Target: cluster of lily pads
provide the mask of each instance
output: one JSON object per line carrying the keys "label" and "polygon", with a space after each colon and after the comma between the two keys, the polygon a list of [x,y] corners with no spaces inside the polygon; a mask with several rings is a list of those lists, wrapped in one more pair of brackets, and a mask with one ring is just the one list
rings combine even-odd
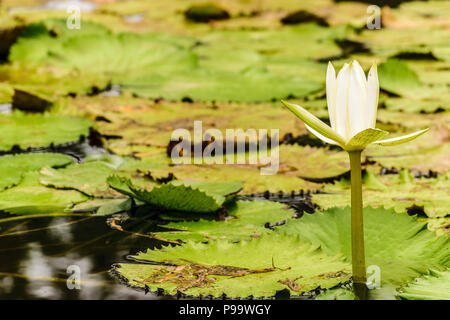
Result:
{"label": "cluster of lily pads", "polygon": [[[367,265],[377,265],[381,271],[381,289],[371,290],[374,298],[448,299],[450,257],[449,222],[450,159],[448,93],[450,50],[442,17],[449,9],[443,2],[405,3],[383,18],[383,30],[364,29],[366,4],[325,1],[261,1],[258,8],[236,1],[225,1],[210,19],[197,19],[200,1],[158,1],[139,0],[99,5],[96,10],[83,14],[82,29],[67,29],[63,11],[37,11],[6,13],[10,2],[0,3],[0,34],[12,40],[0,47],[5,60],[0,66],[0,104],[12,104],[12,112],[0,114],[0,211],[15,215],[48,214],[64,212],[111,215],[115,230],[126,232],[119,222],[140,213],[158,225],[160,231],[144,234],[160,241],[163,247],[134,255],[132,263],[120,263],[114,269],[129,285],[173,295],[179,292],[190,296],[271,297],[284,290],[295,296],[327,289],[318,299],[354,298],[343,285],[351,282],[350,217],[350,188],[347,155],[338,149],[327,147],[308,133],[301,123],[280,107],[279,98],[299,102],[327,121],[324,76],[329,58],[338,67],[351,57],[360,60],[365,70],[376,59],[382,93],[377,127],[399,135],[429,126],[430,132],[413,142],[391,150],[370,146],[365,153],[363,181]],[[193,120],[202,120],[204,128],[253,128],[280,129],[280,146],[272,151],[280,153],[280,170],[273,176],[261,176],[258,165],[173,164],[167,154],[172,131],[177,128],[193,129]],[[316,211],[312,214],[297,212],[287,204],[240,197],[262,193],[302,194]],[[81,156],[68,152],[71,147],[95,149]],[[139,14],[143,19],[137,23],[126,18]],[[331,14],[322,18],[321,10],[332,7]],[[104,148],[85,147],[94,140]],[[425,20],[423,11],[433,17]],[[316,7],[317,12],[304,13]]]}

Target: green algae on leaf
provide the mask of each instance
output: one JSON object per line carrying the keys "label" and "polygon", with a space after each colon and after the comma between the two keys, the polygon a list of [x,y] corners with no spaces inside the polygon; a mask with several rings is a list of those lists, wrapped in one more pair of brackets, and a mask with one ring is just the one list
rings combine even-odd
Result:
{"label": "green algae on leaf", "polygon": [[448,269],[444,271],[430,270],[429,274],[417,279],[413,282],[409,283],[404,287],[398,290],[397,298],[398,297],[402,299],[413,300],[450,300],[450,293],[449,289],[450,285],[450,270]]}
{"label": "green algae on leaf", "polygon": [[275,234],[248,241],[244,241],[234,244],[227,241],[216,241],[206,244],[191,242],[178,247],[164,247],[159,250],[149,250],[145,253],[141,252],[134,257],[137,261],[148,262],[170,263],[175,266],[121,263],[115,270],[133,286],[142,288],[147,287],[153,292],[160,288],[169,294],[174,294],[178,291],[190,296],[211,295],[218,298],[224,294],[229,298],[244,297],[267,297],[274,296],[276,292],[285,289],[289,290],[291,294],[296,295],[318,288],[329,288],[349,280],[349,264],[342,261],[340,256],[326,256],[319,247],[302,242],[297,237]]}
{"label": "green algae on leaf", "polygon": [[173,229],[173,231],[159,232],[154,234],[163,238],[171,240],[193,240],[201,242],[215,240],[225,240],[234,242],[241,240],[249,240],[252,238],[258,238],[264,235],[273,232],[265,224],[273,224],[284,221],[290,218],[296,213],[286,207],[286,205],[274,202],[264,201],[237,201],[236,204],[227,208],[228,216],[224,221],[198,220],[200,221],[182,221],[172,222],[160,226],[166,228]]}
{"label": "green algae on leaf", "polygon": [[71,142],[78,141],[81,136],[87,137],[89,134],[89,129],[92,125],[91,121],[87,119],[71,117],[53,114],[26,114],[19,112],[15,112],[11,114],[0,114],[0,150],[9,150],[14,146],[18,146],[23,149],[29,148],[46,147],[52,144],[56,145]]}
{"label": "green algae on leaf", "polygon": [[73,159],[66,155],[54,153],[33,153],[29,154],[4,155],[0,157],[0,191],[19,184],[23,176],[26,172],[38,170],[45,166],[53,167],[63,167],[72,163]]}
{"label": "green algae on leaf", "polygon": [[[434,233],[426,229],[426,223],[417,221],[416,217],[411,217],[404,213],[397,213],[391,209],[365,207],[364,212],[364,221],[367,265],[377,265],[381,270],[381,284],[402,284],[424,273],[430,268],[437,268],[441,269],[450,266],[450,237],[446,236],[436,237]],[[350,220],[350,208],[342,209],[334,208],[311,215],[305,215],[299,219],[289,220],[286,225],[276,229],[277,232],[293,235],[300,235],[301,239],[321,246],[325,253],[332,255],[342,253],[350,262],[351,258]]]}
{"label": "green algae on leaf", "polygon": [[111,188],[135,199],[164,210],[170,210],[190,212],[213,212],[219,209],[224,204],[228,197],[238,192],[242,189],[242,183],[237,181],[221,182],[206,182],[202,183],[175,181],[154,186],[149,190],[135,186],[131,180],[117,176],[110,176],[107,181]]}

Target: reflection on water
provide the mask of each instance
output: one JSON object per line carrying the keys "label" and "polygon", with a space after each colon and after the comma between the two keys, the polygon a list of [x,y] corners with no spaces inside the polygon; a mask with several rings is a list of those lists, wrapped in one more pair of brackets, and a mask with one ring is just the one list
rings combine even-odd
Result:
{"label": "reflection on water", "polygon": [[[126,286],[114,279],[108,272],[112,264],[125,261],[125,256],[136,252],[155,247],[157,241],[110,229],[106,222],[107,217],[78,216],[30,217],[21,217],[17,220],[5,221],[9,216],[5,214],[0,214],[0,299],[157,299],[162,298],[150,293],[146,295],[142,292]],[[66,282],[69,276],[66,269],[71,265],[79,266],[81,273],[81,289],[68,289]],[[128,230],[146,232],[151,225],[137,221],[130,220]]]}

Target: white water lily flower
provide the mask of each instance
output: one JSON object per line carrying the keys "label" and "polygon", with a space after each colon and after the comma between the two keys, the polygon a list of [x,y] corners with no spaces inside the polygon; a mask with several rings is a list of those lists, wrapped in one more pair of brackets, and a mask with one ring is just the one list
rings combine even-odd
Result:
{"label": "white water lily flower", "polygon": [[281,100],[285,106],[304,122],[308,130],[326,143],[338,145],[347,151],[362,150],[369,144],[373,143],[385,146],[392,146],[410,141],[428,131],[428,128],[404,136],[381,140],[389,132],[375,128],[379,93],[379,85],[376,64],[371,67],[367,79],[362,68],[356,60],[349,64],[345,64],[336,76],[334,67],[329,62],[326,79],[326,90],[327,102],[331,127],[300,106]]}

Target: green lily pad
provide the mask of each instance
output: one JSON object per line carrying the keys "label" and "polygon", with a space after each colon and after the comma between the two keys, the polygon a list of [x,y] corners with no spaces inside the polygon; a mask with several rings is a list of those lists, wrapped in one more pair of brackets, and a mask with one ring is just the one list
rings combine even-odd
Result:
{"label": "green lily pad", "polygon": [[40,183],[46,186],[61,189],[73,189],[81,192],[89,196],[98,197],[116,197],[120,195],[110,188],[106,181],[109,176],[114,173],[114,169],[102,162],[97,161],[78,164],[74,164],[65,168],[59,169],[54,169],[47,167],[42,168],[40,172]]}
{"label": "green lily pad", "polygon": [[216,164],[214,165],[182,165],[178,166],[161,168],[150,170],[151,175],[156,177],[161,176],[167,176],[170,172],[178,179],[185,181],[205,182],[208,181],[240,181],[244,183],[243,194],[250,194],[268,191],[273,192],[278,192],[280,191],[287,192],[303,190],[315,190],[321,188],[321,184],[311,182],[301,179],[294,175],[287,175],[280,173],[272,175],[261,175],[260,168],[254,165],[224,165]]}
{"label": "green lily pad", "polygon": [[450,285],[450,270],[446,270],[441,272],[436,270],[430,270],[430,274],[417,279],[413,282],[404,287],[399,290],[398,297],[403,299],[412,300],[450,300],[450,293],[448,289]]}
{"label": "green lily pad", "polygon": [[[82,113],[94,118],[102,116],[110,121],[100,121],[96,123],[99,131],[115,138],[107,139],[108,146],[116,150],[132,148],[140,148],[149,147],[166,148],[171,139],[172,133],[175,129],[183,128],[189,131],[193,138],[194,121],[202,121],[203,133],[212,128],[220,130],[222,136],[226,138],[226,129],[240,128],[245,131],[249,129],[267,129],[269,134],[271,129],[279,129],[279,139],[283,138],[285,134],[290,133],[295,136],[307,133],[301,122],[287,113],[278,103],[273,104],[221,103],[214,104],[199,102],[189,103],[164,101],[157,103],[140,98],[123,95],[116,97],[78,97],[65,102],[60,108],[69,108],[75,112]],[[247,111],[252,108],[251,114]],[[256,118],[254,114],[260,114]]]}
{"label": "green lily pad", "polygon": [[272,224],[286,220],[292,217],[296,213],[286,207],[288,206],[279,203],[266,201],[237,201],[235,205],[231,206],[227,211],[229,216],[225,221],[214,221],[208,220],[171,222],[161,226],[165,228],[173,229],[173,231],[155,233],[158,237],[171,240],[193,240],[201,242],[215,240],[225,240],[234,242],[245,239],[258,238],[266,234],[271,233],[271,230],[265,227],[266,223]]}
{"label": "green lily pad", "polygon": [[[323,89],[322,83],[308,76],[313,73],[305,70],[305,66],[311,65],[313,71],[322,70],[321,66],[306,63],[300,65],[290,56],[285,54],[272,55],[267,59],[259,57],[264,48],[283,52],[284,41],[279,39],[305,36],[310,38],[316,53],[321,53],[324,47],[336,50],[337,46],[333,42],[334,33],[325,28],[318,29],[313,26],[304,26],[281,31],[231,33],[230,44],[223,48],[221,39],[226,40],[230,35],[218,33],[214,38],[184,38],[162,33],[133,34],[129,33],[115,34],[94,28],[83,33],[63,32],[56,37],[51,35],[46,28],[39,24],[30,26],[23,36],[12,46],[9,58],[14,64],[9,70],[10,79],[43,91],[48,90],[48,85],[57,86],[56,94],[72,92],[86,93],[93,86],[105,85],[110,82],[121,86],[122,91],[127,91],[148,98],[164,98],[178,100],[187,97],[195,100],[210,101],[266,101],[293,96],[305,96]],[[197,41],[208,43],[207,57],[205,58],[202,47],[197,51],[193,45]],[[23,74],[26,68],[32,71],[25,74],[41,73],[40,80],[35,78],[19,78],[19,74]],[[242,40],[250,46],[250,50],[239,50],[239,44]],[[235,62],[241,67],[223,69],[224,61],[229,65]],[[292,70],[291,65],[302,73],[284,72]],[[64,81],[69,76],[73,84]],[[244,59],[237,53],[242,52]],[[255,63],[257,59],[263,63]]]}
{"label": "green lily pad", "polygon": [[109,215],[122,212],[126,212],[131,210],[133,204],[132,199],[128,198],[106,199],[108,198],[95,198],[97,199],[88,200],[84,202],[76,204],[69,209],[65,210],[76,213],[95,213],[99,215]]}
{"label": "green lily pad", "polygon": [[418,75],[414,71],[410,69],[406,63],[400,60],[395,59],[391,59],[383,63],[378,66],[378,73],[379,77],[380,87],[385,90],[395,94],[408,96],[420,89],[421,85]]}
{"label": "green lily pad", "polygon": [[46,147],[52,144],[60,144],[77,141],[82,136],[88,137],[89,133],[89,129],[92,125],[91,121],[86,119],[50,114],[26,114],[18,112],[10,114],[0,114],[0,150],[9,150],[16,145],[23,149],[41,147]]}
{"label": "green lily pad", "polygon": [[147,262],[151,261],[175,264],[175,266],[142,264],[138,263],[133,264],[121,263],[116,270],[123,278],[127,279],[129,285],[142,288],[147,287],[152,291],[162,289],[169,294],[174,294],[178,291],[190,296],[211,295],[218,298],[224,294],[228,297],[267,297],[274,296],[276,292],[285,289],[295,295],[318,288],[329,288],[349,280],[349,265],[343,262],[339,256],[332,257],[324,254],[318,246],[305,244],[296,237],[274,234],[249,241],[245,241],[233,244],[227,241],[216,241],[206,244],[191,242],[179,247],[164,247],[159,250],[149,250],[145,253],[141,252],[134,257],[138,261]]}
{"label": "green lily pad", "polygon": [[14,214],[24,215],[29,214],[43,213],[60,212],[74,204],[82,202],[87,200],[87,197],[77,191],[71,190],[60,190],[44,187],[38,183],[39,173],[31,171],[24,175],[23,180],[16,186],[8,189],[0,193],[0,210]]}
{"label": "green lily pad", "polygon": [[[411,217],[404,213],[397,213],[391,209],[364,207],[364,216],[366,266],[375,265],[381,269],[381,285],[389,283],[397,285],[407,282],[424,273],[430,268],[436,268],[441,269],[450,265],[450,237],[446,236],[436,237],[434,233],[428,230],[425,222],[418,222],[415,217]],[[301,239],[321,246],[325,253],[332,255],[342,253],[351,262],[351,256],[350,207],[343,209],[333,208],[323,212],[317,212],[312,215],[305,215],[299,219],[289,220],[286,225],[276,229],[276,231],[293,235],[300,235]]]}
{"label": "green lily pad", "polygon": [[315,300],[356,300],[356,297],[353,291],[347,289],[339,288],[337,289],[333,289],[325,291],[325,292],[318,295]]}
{"label": "green lily pad", "polygon": [[[400,175],[387,175],[379,177],[370,172],[363,178],[363,185],[364,205],[375,207],[382,207],[393,208],[398,212],[404,212],[410,209],[422,209],[427,216],[435,218],[448,216],[449,210],[450,200],[447,195],[450,185],[450,178],[448,174],[439,177],[435,179],[416,178],[406,170],[403,170]],[[324,191],[328,193],[320,194],[312,194],[312,201],[324,209],[336,206],[343,207],[350,205],[350,183],[348,179],[342,178],[340,181],[330,185],[325,185]]]}
{"label": "green lily pad", "polygon": [[307,147],[308,146],[303,147],[295,145],[282,145],[279,147],[280,169],[290,175],[295,175],[303,178],[320,179],[330,178],[342,175],[350,170],[348,155],[346,152],[334,151],[323,148]]}
{"label": "green lily pad", "polygon": [[73,162],[72,158],[66,155],[53,153],[33,153],[29,154],[6,155],[0,157],[0,191],[19,184],[22,179],[22,176],[28,171],[38,170],[44,166],[55,167],[63,167]]}
{"label": "green lily pad", "polygon": [[174,74],[169,77],[167,75],[161,76],[154,75],[146,76],[136,80],[123,82],[123,86],[125,90],[129,90],[140,96],[148,98],[156,98],[163,97],[170,100],[178,100],[187,97],[193,100],[226,102],[229,101],[252,102],[261,102],[275,100],[291,96],[306,96],[322,89],[322,85],[299,76],[295,77],[289,77],[271,72],[266,68],[250,67],[238,72],[232,72],[198,69],[200,70]]}
{"label": "green lily pad", "polygon": [[[435,171],[433,172],[446,173],[450,168],[450,144],[443,144],[441,145],[426,147],[421,147],[411,152],[403,153],[399,150],[390,152],[378,149],[383,147],[373,147],[367,152],[370,157],[370,159],[375,161],[384,167],[402,169],[406,168],[413,171],[422,172]],[[426,141],[430,139],[425,139],[422,141]]]}
{"label": "green lily pad", "polygon": [[135,186],[131,180],[114,176],[110,176],[107,180],[110,187],[117,191],[143,202],[161,209],[191,212],[213,212],[219,209],[225,202],[228,196],[232,195],[238,192],[242,189],[242,183],[234,181],[226,182],[206,182],[202,183],[175,181],[155,186],[149,191]]}

